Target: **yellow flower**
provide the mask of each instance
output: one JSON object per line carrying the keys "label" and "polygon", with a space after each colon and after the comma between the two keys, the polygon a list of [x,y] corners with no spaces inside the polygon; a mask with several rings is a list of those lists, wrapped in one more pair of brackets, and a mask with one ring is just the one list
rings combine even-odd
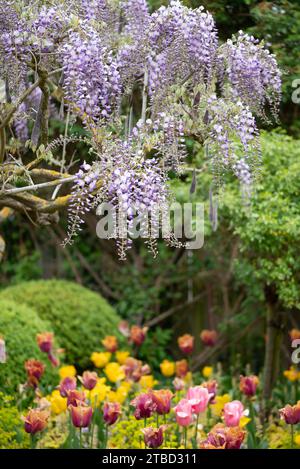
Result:
{"label": "yellow flower", "polygon": [[231,399],[229,394],[223,394],[225,395],[215,397],[215,404],[212,404],[211,407],[212,411],[215,416],[219,416],[221,415],[225,404],[229,402],[230,402]]}
{"label": "yellow flower", "polygon": [[141,377],[139,381],[139,385],[141,386],[142,390],[152,389],[157,383],[157,380],[154,379],[153,375],[145,375]]}
{"label": "yellow flower", "polygon": [[63,379],[67,377],[72,377],[76,376],[76,368],[72,365],[68,365],[61,367],[59,370],[59,375],[61,379]]}
{"label": "yellow flower", "polygon": [[111,388],[105,384],[104,384],[106,380],[105,378],[100,378],[97,383],[95,387],[91,390],[89,392],[89,399],[91,402],[92,406],[97,406],[99,403],[104,401],[109,393]]}
{"label": "yellow flower", "polygon": [[115,362],[110,362],[112,363],[108,363],[105,368],[104,371],[109,380],[110,381],[114,383],[120,381],[125,378],[125,374],[119,363]]}
{"label": "yellow flower", "polygon": [[128,357],[129,357],[130,353],[129,351],[117,351],[116,354],[116,358],[119,364],[122,365],[123,365]]}
{"label": "yellow flower", "polygon": [[191,384],[192,382],[192,374],[190,371],[183,377],[183,381],[187,384]]}
{"label": "yellow flower", "polygon": [[294,441],[296,445],[300,446],[300,434],[296,434],[294,438]]}
{"label": "yellow flower", "polygon": [[293,366],[292,365],[289,369],[284,371],[283,373],[284,375],[289,381],[294,382],[300,379],[300,372]]}
{"label": "yellow flower", "polygon": [[93,352],[91,356],[91,361],[94,363],[95,367],[102,368],[104,368],[109,362],[111,357],[111,353],[109,352]]}
{"label": "yellow flower", "polygon": [[128,395],[128,390],[126,386],[124,386],[121,384],[119,388],[115,391],[111,391],[109,392],[107,397],[109,402],[118,402],[122,405],[125,401]]}
{"label": "yellow flower", "polygon": [[239,425],[241,428],[245,427],[251,420],[252,419],[245,416],[242,416],[240,420]]}
{"label": "yellow flower", "polygon": [[59,391],[58,390],[54,390],[48,398],[47,398],[51,404],[51,412],[57,415],[67,410],[67,399],[61,396]]}
{"label": "yellow flower", "polygon": [[208,378],[210,378],[213,372],[213,367],[207,366],[206,366],[202,369],[202,373],[203,377]]}
{"label": "yellow flower", "polygon": [[160,369],[163,376],[168,377],[170,377],[174,375],[175,371],[175,363],[165,359],[160,365]]}

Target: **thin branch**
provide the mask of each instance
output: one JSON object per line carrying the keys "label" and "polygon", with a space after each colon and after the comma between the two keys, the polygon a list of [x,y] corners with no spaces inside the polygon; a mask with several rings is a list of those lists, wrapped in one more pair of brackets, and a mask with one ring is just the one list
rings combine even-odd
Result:
{"label": "thin branch", "polygon": [[35,191],[41,188],[53,187],[58,185],[67,183],[75,180],[76,176],[69,176],[71,177],[56,179],[58,180],[49,181],[32,185],[21,187],[4,190],[4,191],[0,192],[0,197],[2,196],[6,196],[20,193],[30,191]]}

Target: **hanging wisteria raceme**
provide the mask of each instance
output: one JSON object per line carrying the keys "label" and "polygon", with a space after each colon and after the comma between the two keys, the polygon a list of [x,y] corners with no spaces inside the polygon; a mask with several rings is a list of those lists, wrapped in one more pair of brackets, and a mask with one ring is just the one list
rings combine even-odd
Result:
{"label": "hanging wisteria raceme", "polygon": [[238,35],[224,45],[221,49],[219,57],[224,61],[222,71],[228,79],[230,83],[229,93],[241,100],[257,113],[264,114],[264,110],[266,103],[270,104],[272,111],[276,116],[281,97],[281,73],[278,67],[275,56],[271,54],[268,50],[253,37],[240,31]]}
{"label": "hanging wisteria raceme", "polygon": [[[7,17],[7,22],[0,21],[0,78],[6,81],[6,89],[16,103],[24,90],[24,82],[28,88],[38,78],[38,87],[32,87],[42,93],[40,101],[44,114],[44,129],[51,104],[49,93],[53,95],[61,115],[68,115],[65,124],[65,137],[57,139],[63,146],[62,155],[55,155],[54,162],[65,172],[66,140],[72,138],[70,122],[81,121],[90,150],[86,157],[91,166],[84,164],[77,173],[71,197],[69,241],[80,228],[85,214],[99,201],[111,202],[117,209],[125,212],[129,228],[132,229],[131,208],[141,212],[157,204],[167,207],[171,199],[168,187],[169,171],[180,173],[184,168],[187,137],[206,147],[205,154],[212,166],[217,188],[221,184],[223,175],[228,172],[238,178],[246,192],[250,194],[260,160],[259,137],[255,116],[268,118],[269,114],[277,115],[281,92],[281,74],[275,58],[263,44],[241,31],[225,43],[220,44],[214,18],[202,7],[192,9],[185,6],[178,0],[172,0],[151,13],[145,0],[76,0],[52,1],[50,5],[37,1],[35,9],[30,8],[30,2],[17,0],[0,5],[0,12]],[[20,141],[24,141],[26,126],[23,119],[34,119],[28,108],[29,99],[27,95],[17,106],[17,113],[11,118]],[[57,148],[49,142],[49,148]]]}
{"label": "hanging wisteria raceme", "polygon": [[120,82],[120,78],[116,63],[110,51],[107,51],[99,36],[93,28],[86,28],[84,39],[81,34],[76,32],[71,33],[68,43],[64,47],[62,51],[64,74],[64,86],[66,93],[66,97],[74,108],[85,122],[89,118],[96,122],[103,118],[107,118],[111,113],[118,103],[121,89]]}

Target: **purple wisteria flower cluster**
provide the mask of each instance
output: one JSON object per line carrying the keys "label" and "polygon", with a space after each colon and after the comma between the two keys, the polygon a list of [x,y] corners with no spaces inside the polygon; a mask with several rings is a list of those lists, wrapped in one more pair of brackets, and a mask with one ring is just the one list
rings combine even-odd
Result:
{"label": "purple wisteria flower cluster", "polygon": [[[92,208],[94,201],[108,201],[124,211],[130,226],[132,204],[141,212],[156,203],[167,206],[172,197],[168,188],[169,171],[180,173],[184,168],[186,152],[185,143],[187,138],[196,141],[205,148],[216,178],[230,171],[249,192],[254,181],[260,155],[258,130],[255,116],[267,119],[277,115],[281,94],[281,74],[274,55],[261,43],[242,31],[221,45],[213,16],[202,7],[194,9],[186,7],[178,0],[170,0],[169,4],[150,12],[146,0],[53,0],[48,7],[43,1],[36,1],[34,9],[28,0],[5,1],[0,7],[1,16],[7,19],[0,18],[0,78],[6,81],[11,102],[16,103],[21,95],[36,79],[40,80],[36,89],[43,92],[43,107],[47,95],[46,84],[65,118],[67,136],[69,121],[81,123],[90,149],[86,162],[77,172],[71,199],[69,241],[80,227],[84,213]],[[24,100],[18,104],[17,117],[32,119]],[[15,126],[21,140],[26,139],[24,134],[16,118]],[[61,167],[62,172],[66,167],[64,146]],[[59,154],[53,159],[59,165]],[[33,98],[33,90],[25,99]]]}

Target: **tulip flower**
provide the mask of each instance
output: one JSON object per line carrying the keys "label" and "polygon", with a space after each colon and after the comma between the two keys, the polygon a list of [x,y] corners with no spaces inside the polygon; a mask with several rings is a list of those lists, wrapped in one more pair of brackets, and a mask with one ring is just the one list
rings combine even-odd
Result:
{"label": "tulip flower", "polygon": [[81,406],[85,404],[86,398],[84,391],[72,390],[71,389],[68,393],[67,398],[67,405],[68,407],[71,405],[75,407],[76,406]]}
{"label": "tulip flower", "polygon": [[178,404],[174,408],[176,415],[176,420],[179,425],[185,427],[190,425],[192,421],[192,406],[190,402],[186,399],[181,399]]}
{"label": "tulip flower", "polygon": [[300,401],[298,401],[296,405],[292,406],[291,405],[287,405],[283,408],[279,410],[280,415],[282,419],[284,419],[287,424],[294,425],[300,423]]}
{"label": "tulip flower", "polygon": [[200,335],[200,338],[202,342],[205,346],[209,346],[211,347],[215,345],[217,341],[218,337],[218,335],[216,331],[214,330],[203,330]]}
{"label": "tulip flower", "polygon": [[185,382],[180,378],[176,377],[173,381],[173,385],[175,390],[178,391],[179,391],[183,390],[185,386]]}
{"label": "tulip flower", "polygon": [[59,370],[59,375],[61,379],[68,377],[72,377],[76,376],[76,368],[72,365],[65,365],[67,366],[62,366]]}
{"label": "tulip flower", "polygon": [[210,399],[209,403],[213,404],[215,403],[215,399],[217,392],[218,384],[216,380],[212,380],[202,383],[202,386],[206,388],[211,396]]}
{"label": "tulip flower", "polygon": [[300,378],[300,373],[296,367],[292,366],[289,369],[284,371],[283,374],[290,382],[295,382],[299,380]]}
{"label": "tulip flower", "polygon": [[165,359],[160,365],[160,369],[163,376],[168,377],[170,377],[174,375],[175,371],[175,363]]}
{"label": "tulip flower", "polygon": [[82,406],[84,405],[76,406],[70,405],[69,408],[73,425],[78,428],[86,428],[90,425],[92,417],[93,411],[92,407],[88,406]]}
{"label": "tulip flower", "polygon": [[224,405],[223,414],[225,425],[229,427],[234,427],[239,426],[240,420],[247,413],[244,411],[244,407],[243,405],[240,401],[236,400],[227,403]]}
{"label": "tulip flower", "polygon": [[194,348],[194,338],[193,336],[189,334],[186,334],[178,338],[178,345],[182,353],[186,355],[190,355],[193,352]]}
{"label": "tulip flower", "polygon": [[287,424],[291,425],[291,448],[293,448],[294,444],[294,425],[296,425],[300,423],[300,401],[298,401],[296,405],[292,406],[291,405],[287,405],[283,408],[279,410],[280,415],[282,419],[284,419]]}
{"label": "tulip flower", "polygon": [[142,376],[144,371],[142,366],[142,362],[132,357],[128,357],[125,362],[123,366],[123,368],[125,375],[127,379],[136,382],[138,382]]}
{"label": "tulip flower", "polygon": [[213,428],[209,433],[206,440],[203,441],[200,445],[200,449],[240,449],[245,437],[246,433],[239,427],[227,427],[223,424],[216,424]]}
{"label": "tulip flower", "polygon": [[170,390],[166,389],[161,389],[163,390],[153,390],[151,393],[153,401],[156,407],[156,411],[158,415],[164,415],[169,413],[170,412],[171,404],[171,400],[173,396],[173,394]]}
{"label": "tulip flower", "polygon": [[38,334],[37,335],[36,337],[38,345],[41,351],[45,353],[49,353],[52,349],[53,345],[53,333],[49,332],[46,332]]}
{"label": "tulip flower", "polygon": [[111,358],[111,353],[109,352],[93,352],[91,355],[91,360],[96,368],[104,368],[109,362]]}
{"label": "tulip flower", "polygon": [[118,326],[118,329],[122,335],[128,338],[130,335],[130,330],[129,325],[127,321],[124,320],[120,322]]}
{"label": "tulip flower", "polygon": [[194,414],[198,414],[205,411],[210,400],[211,396],[208,391],[208,389],[202,386],[196,386],[188,389],[187,395],[186,397],[192,407],[192,411]]}
{"label": "tulip flower", "polygon": [[76,378],[74,377],[67,377],[63,379],[62,379],[58,387],[59,392],[62,397],[67,397],[70,391],[75,390],[76,388]]}
{"label": "tulip flower", "polygon": [[92,390],[96,385],[98,380],[98,376],[96,372],[85,371],[82,376],[83,377],[79,377],[79,379],[82,383],[84,387],[88,390]]}
{"label": "tulip flower", "polygon": [[249,375],[251,376],[240,376],[240,382],[239,386],[240,390],[245,396],[250,397],[254,396],[256,392],[257,387],[259,383],[259,381],[258,377],[254,375]]}
{"label": "tulip flower", "polygon": [[147,326],[142,328],[136,325],[135,325],[131,327],[130,332],[130,342],[134,343],[137,347],[141,346],[144,341],[146,337],[146,334],[148,330]]}
{"label": "tulip flower", "polygon": [[141,430],[144,436],[144,440],[146,447],[150,448],[155,449],[159,447],[163,444],[164,438],[164,432],[167,427],[166,425],[163,425],[158,428],[148,427]]}
{"label": "tulip flower", "polygon": [[292,342],[295,340],[299,340],[300,338],[300,330],[293,328],[295,329],[293,329],[289,332],[290,338]]}
{"label": "tulip flower", "polygon": [[187,360],[183,359],[184,360],[176,361],[175,366],[176,376],[180,378],[184,378],[187,374],[189,370],[189,368]]}
{"label": "tulip flower", "polygon": [[36,388],[45,370],[45,365],[41,362],[39,360],[31,359],[30,359],[25,362],[24,366],[27,373],[28,381],[27,379],[27,384],[32,387]]}
{"label": "tulip flower", "polygon": [[103,409],[103,416],[104,422],[108,425],[112,425],[116,422],[118,418],[121,413],[121,405],[117,402],[108,402],[104,404]]}
{"label": "tulip flower", "polygon": [[124,365],[126,361],[130,354],[130,352],[128,351],[116,351],[116,358],[117,362],[121,365]]}
{"label": "tulip flower", "polygon": [[118,342],[116,337],[114,336],[107,336],[101,341],[107,352],[112,353],[116,352],[116,351],[118,348]]}
{"label": "tulip flower", "polygon": [[156,409],[156,406],[150,393],[145,393],[138,395],[136,398],[131,401],[131,405],[135,407],[134,417],[138,420],[149,418]]}
{"label": "tulip flower", "polygon": [[25,417],[23,417],[24,423],[24,428],[26,432],[32,435],[33,435],[44,430],[45,429],[47,425],[47,421],[49,417],[49,412],[44,410],[36,409],[31,409]]}

